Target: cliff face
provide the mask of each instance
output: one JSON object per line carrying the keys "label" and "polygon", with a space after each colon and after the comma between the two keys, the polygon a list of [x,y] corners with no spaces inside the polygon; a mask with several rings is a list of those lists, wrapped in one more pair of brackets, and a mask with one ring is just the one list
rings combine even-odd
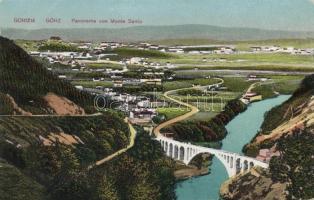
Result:
{"label": "cliff face", "polygon": [[262,144],[266,142],[267,140],[270,141],[275,141],[277,140],[284,135],[291,134],[294,130],[299,129],[304,129],[305,127],[309,127],[313,125],[314,123],[314,96],[304,102],[303,104],[298,107],[296,111],[291,117],[274,129],[268,134],[267,135],[263,134],[259,134],[254,141],[254,143],[258,144]]}
{"label": "cliff face", "polygon": [[314,74],[305,78],[302,83],[289,100],[267,113],[263,124],[261,130],[251,142],[244,147],[244,154],[254,157],[270,163],[269,169],[265,170],[254,168],[249,172],[237,176],[230,179],[223,184],[220,192],[223,199],[231,200],[246,199],[309,199],[314,197],[313,189],[314,185],[313,181],[314,177],[314,143],[313,145],[314,137]]}
{"label": "cliff face", "polygon": [[[246,155],[253,157],[266,157],[261,155],[261,149],[270,151],[269,154],[272,154],[276,152],[276,144],[281,137],[292,133],[296,130],[302,130],[313,125],[314,123],[314,73],[313,75],[307,76],[302,82],[298,89],[294,93],[291,98],[279,106],[272,109],[266,113],[264,121],[261,127],[261,131],[257,134],[253,140],[244,147],[243,150]],[[265,160],[269,162],[269,158]]]}

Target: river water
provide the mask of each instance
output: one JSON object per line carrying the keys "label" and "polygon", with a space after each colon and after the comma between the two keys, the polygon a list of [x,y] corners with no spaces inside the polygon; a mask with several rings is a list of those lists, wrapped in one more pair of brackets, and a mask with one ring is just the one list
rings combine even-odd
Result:
{"label": "river water", "polygon": [[[236,117],[226,126],[228,133],[226,137],[222,142],[223,144],[222,149],[233,152],[237,153],[242,154],[242,147],[252,139],[259,130],[264,118],[264,113],[269,110],[274,106],[279,105],[290,97],[290,95],[282,95],[275,98],[265,100],[251,104],[246,111],[240,114]],[[209,175],[198,177],[192,178],[178,183],[176,190],[177,198],[179,200],[219,200],[219,192],[220,186],[224,181],[228,179],[227,173],[223,165],[219,160],[214,157],[212,166],[211,167],[211,172]]]}

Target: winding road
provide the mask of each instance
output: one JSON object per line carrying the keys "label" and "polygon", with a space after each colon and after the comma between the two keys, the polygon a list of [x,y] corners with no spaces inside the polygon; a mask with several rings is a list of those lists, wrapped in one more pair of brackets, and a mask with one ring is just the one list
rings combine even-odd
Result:
{"label": "winding road", "polygon": [[[130,134],[130,138],[129,143],[127,146],[127,147],[121,149],[112,154],[105,157],[97,161],[93,164],[89,165],[87,169],[89,170],[95,167],[103,164],[109,161],[123,153],[124,153],[128,150],[134,146],[135,142],[136,135],[136,131],[132,125],[128,122],[128,118],[126,118],[123,120],[127,123],[128,123]],[[0,115],[0,117],[92,117],[102,115],[102,113],[93,113],[95,114],[81,115],[50,115],[46,114],[40,115],[28,115],[30,116],[24,115]]]}
{"label": "winding road", "polygon": [[160,124],[156,127],[155,126],[153,133],[154,131],[155,136],[157,136],[162,133],[160,133],[161,129],[162,129],[170,125],[184,120],[190,117],[199,112],[199,110],[197,107],[187,103],[181,101],[173,98],[169,96],[170,94],[181,90],[192,89],[204,89],[204,88],[219,84],[223,84],[224,82],[224,80],[220,78],[214,78],[220,81],[219,82],[208,86],[200,86],[185,88],[173,90],[168,91],[163,94],[163,96],[171,101],[172,101],[179,104],[180,105],[188,107],[191,111],[167,121]]}
{"label": "winding road", "polygon": [[109,161],[123,153],[124,153],[128,150],[134,146],[135,142],[136,135],[136,131],[132,125],[128,122],[128,118],[126,118],[123,120],[127,123],[128,123],[130,134],[130,141],[127,147],[123,148],[108,156],[104,157],[104,158],[97,161],[93,164],[89,166],[88,167],[87,169],[89,170],[95,167],[103,164]]}
{"label": "winding road", "polygon": [[102,165],[103,164],[109,161],[123,153],[124,153],[128,150],[134,146],[135,142],[136,135],[136,131],[133,126],[129,123],[127,118],[126,117],[125,122],[128,123],[130,134],[130,141],[127,147],[123,148],[108,156],[107,156],[100,160],[96,161],[96,163],[89,166],[88,168],[89,170],[96,166]]}

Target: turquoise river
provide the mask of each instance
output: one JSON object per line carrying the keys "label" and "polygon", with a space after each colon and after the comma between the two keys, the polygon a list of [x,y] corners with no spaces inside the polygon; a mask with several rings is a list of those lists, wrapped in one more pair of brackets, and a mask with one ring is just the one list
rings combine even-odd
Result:
{"label": "turquoise river", "polygon": [[[275,98],[265,100],[251,104],[246,111],[240,114],[231,121],[226,127],[228,131],[228,135],[226,137],[222,142],[223,144],[222,149],[242,154],[242,147],[252,139],[259,130],[264,118],[264,113],[269,110],[274,106],[279,105],[290,97],[289,95],[282,95]],[[220,186],[224,181],[228,179],[227,173],[222,163],[218,159],[214,158],[213,163],[211,167],[211,172],[209,175],[198,177],[192,178],[178,183],[176,190],[177,198],[179,200],[219,200],[219,192]]]}

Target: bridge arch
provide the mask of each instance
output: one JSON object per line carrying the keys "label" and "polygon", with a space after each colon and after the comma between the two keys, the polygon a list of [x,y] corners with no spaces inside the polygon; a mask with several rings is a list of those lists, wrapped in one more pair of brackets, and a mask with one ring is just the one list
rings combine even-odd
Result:
{"label": "bridge arch", "polygon": [[236,160],[236,174],[240,173],[242,168],[241,160],[242,159],[238,158]]}
{"label": "bridge arch", "polygon": [[174,154],[173,158],[177,160],[178,160],[179,156],[179,149],[178,145],[174,145]]}
{"label": "bridge arch", "polygon": [[173,151],[174,153],[173,149],[173,145],[174,144],[170,143],[169,148],[169,152],[168,157],[169,155],[172,159],[174,154]]}
{"label": "bridge arch", "polygon": [[164,150],[167,154],[168,150],[168,142],[165,142],[165,146]]}
{"label": "bridge arch", "polygon": [[232,157],[230,157],[230,168],[232,169],[234,167],[234,163],[232,162],[234,162],[234,158]]}
{"label": "bridge arch", "polygon": [[[234,158],[232,156],[223,154],[221,155],[218,153],[220,152],[214,149],[212,151],[208,150],[202,150],[196,151],[195,149],[195,153],[186,160],[185,164],[187,164],[187,165],[197,156],[203,154],[207,154],[214,155],[223,165],[226,170],[229,177],[231,177],[233,173],[233,162]],[[228,164],[227,160],[229,156],[229,163]]]}
{"label": "bridge arch", "polygon": [[243,165],[243,170],[245,171],[249,169],[248,161],[246,160],[244,160]]}
{"label": "bridge arch", "polygon": [[249,165],[249,169],[250,168],[254,167],[254,163],[251,161]]}
{"label": "bridge arch", "polygon": [[198,155],[207,153],[215,156],[223,165],[227,172],[229,177],[237,174],[238,173],[246,171],[250,169],[254,166],[257,165],[264,168],[268,168],[268,164],[249,157],[243,156],[235,153],[209,148],[193,145],[189,143],[185,143],[177,141],[167,138],[163,136],[159,136],[157,139],[160,143],[167,156],[168,156],[176,160],[181,160],[184,164],[188,165],[194,157]]}
{"label": "bridge arch", "polygon": [[185,151],[184,147],[182,145],[179,149],[179,160],[184,161]]}

